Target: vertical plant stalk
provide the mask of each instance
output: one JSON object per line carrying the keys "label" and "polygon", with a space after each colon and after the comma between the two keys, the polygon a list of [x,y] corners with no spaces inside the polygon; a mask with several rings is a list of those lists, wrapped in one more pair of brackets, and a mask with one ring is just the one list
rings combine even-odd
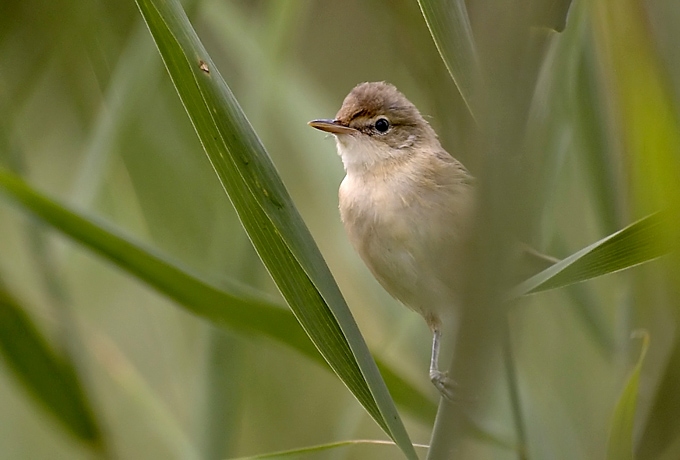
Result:
{"label": "vertical plant stalk", "polygon": [[[494,383],[493,373],[505,371],[508,382],[515,429],[522,445],[526,440],[512,351],[506,348],[509,338],[507,318],[509,306],[504,291],[508,281],[508,274],[516,271],[512,248],[516,238],[522,238],[533,220],[530,215],[532,195],[528,193],[526,177],[521,177],[518,166],[531,161],[525,151],[528,110],[548,41],[545,33],[534,34],[532,28],[545,15],[531,16],[538,2],[534,2],[525,10],[514,8],[522,3],[489,8],[479,31],[484,34],[474,39],[464,0],[419,0],[419,4],[439,53],[467,105],[481,128],[478,160],[478,213],[465,276],[454,355],[450,367],[451,377],[457,382],[461,400],[453,403],[442,402],[435,423],[428,460],[445,460],[464,457],[471,440],[475,438],[474,426],[483,406],[488,403],[488,390]],[[566,15],[566,8],[560,8],[560,14]],[[520,457],[525,456],[520,446]],[[541,173],[537,168],[531,174]]]}

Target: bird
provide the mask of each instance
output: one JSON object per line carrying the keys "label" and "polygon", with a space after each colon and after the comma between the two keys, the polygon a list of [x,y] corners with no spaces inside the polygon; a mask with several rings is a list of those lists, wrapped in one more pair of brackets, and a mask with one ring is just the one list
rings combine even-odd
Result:
{"label": "bird", "polygon": [[460,310],[465,250],[474,218],[475,196],[474,178],[463,165],[443,148],[434,130],[415,106],[392,84],[385,82],[363,82],[354,87],[347,95],[334,119],[316,119],[307,123],[312,127],[333,135],[346,173],[339,187],[339,211],[349,241],[376,279],[391,296],[423,317],[433,335],[429,374],[431,381],[441,394],[452,400],[454,381],[438,368],[439,354],[442,332],[449,329],[448,324],[455,323]]}

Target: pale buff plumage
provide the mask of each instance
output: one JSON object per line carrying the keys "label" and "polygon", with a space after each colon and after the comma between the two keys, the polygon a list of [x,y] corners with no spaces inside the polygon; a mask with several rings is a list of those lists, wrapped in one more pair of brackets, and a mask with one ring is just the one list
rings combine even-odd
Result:
{"label": "pale buff plumage", "polygon": [[341,216],[350,241],[378,281],[391,295],[423,316],[435,335],[431,367],[431,379],[442,392],[447,393],[447,378],[437,370],[438,339],[442,320],[455,315],[460,301],[461,259],[473,206],[473,179],[462,164],[452,157],[442,148],[434,131],[414,106],[392,85],[382,82],[357,85],[345,99],[334,120],[314,120],[309,125],[335,135],[338,150],[347,174],[340,187],[339,198]]}

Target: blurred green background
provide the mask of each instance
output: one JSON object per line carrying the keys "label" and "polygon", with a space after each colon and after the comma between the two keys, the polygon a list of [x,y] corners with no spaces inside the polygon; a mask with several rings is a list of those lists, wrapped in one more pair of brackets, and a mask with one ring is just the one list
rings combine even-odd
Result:
{"label": "blurred green background", "polygon": [[[17,171],[39,190],[115,226],[220,286],[232,278],[277,297],[277,291],[255,254],[198,141],[134,2],[5,0],[0,6],[0,153],[3,166]],[[218,329],[192,315],[106,261],[42,225],[5,200],[0,201],[0,276],[57,350],[71,350],[114,458],[227,458],[341,440],[385,437],[338,379],[315,363],[276,343]],[[336,192],[344,173],[332,140],[306,126],[308,119],[333,117],[349,89],[361,81],[387,80],[396,85],[427,116],[447,149],[479,176],[485,173],[477,157],[475,124],[443,64],[415,1],[197,0],[185,6],[198,33],[271,156],[343,292],[372,351],[436,401],[437,395],[426,377],[431,336],[422,319],[387,296],[351,249],[339,221]],[[540,78],[531,91],[531,128],[539,132],[526,147],[541,152],[540,213],[532,244],[558,257],[566,256],[674,200],[678,190],[678,109],[680,102],[680,5],[676,0],[648,2],[614,2],[575,1],[564,33],[548,33]],[[613,408],[641,347],[629,335],[639,327],[650,331],[651,343],[641,383],[635,439],[641,459],[680,457],[680,400],[673,399],[674,365],[679,365],[677,262],[661,261],[562,290],[536,295],[512,311],[511,320],[530,458],[604,458]],[[93,454],[35,403],[0,359],[0,458],[91,458]],[[506,44],[493,41],[494,1],[468,1],[474,31],[484,46],[501,55]],[[398,458],[397,448],[360,445],[309,458]],[[481,421],[484,431],[498,441],[514,443],[513,425],[491,415]],[[518,458],[512,449],[481,438],[471,458]],[[428,444],[432,425],[405,417],[413,441]]]}

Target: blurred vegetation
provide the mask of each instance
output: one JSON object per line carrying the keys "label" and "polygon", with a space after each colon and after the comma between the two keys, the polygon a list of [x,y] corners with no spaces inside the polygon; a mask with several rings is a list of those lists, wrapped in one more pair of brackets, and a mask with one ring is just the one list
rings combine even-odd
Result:
{"label": "blurred vegetation", "polygon": [[[332,271],[374,355],[436,402],[438,396],[426,378],[430,337],[423,320],[384,294],[349,246],[338,218],[336,192],[343,173],[332,142],[306,127],[308,119],[333,116],[347,92],[360,81],[387,80],[398,86],[429,118],[444,146],[478,176],[487,205],[489,229],[480,224],[480,234],[495,242],[508,228],[541,250],[562,258],[664,207],[676,218],[680,204],[680,4],[676,1],[606,0],[574,1],[563,32],[555,33],[564,2],[534,0],[530,9],[521,2],[467,1],[470,19],[486,78],[472,83],[475,102],[465,104],[448,73],[416,1],[197,0],[184,5],[200,37],[262,141]],[[3,345],[0,363],[0,444],[3,458],[227,458],[353,439],[386,438],[341,382],[315,361],[278,342],[243,331],[222,329],[193,315],[125,271],[40,222],[3,196],[0,202],[1,340],[27,339],[31,353]],[[6,1],[0,7],[0,165],[23,176],[36,190],[110,226],[226,291],[235,283],[283,304],[211,167],[134,2]],[[466,375],[454,374],[465,392],[484,379],[483,403],[473,408],[474,428],[456,432],[459,458],[537,459],[616,458],[627,435],[638,459],[680,458],[679,259],[673,255],[631,270],[523,299],[507,311],[515,390],[512,398],[500,366],[503,334],[482,306],[470,319],[453,369],[467,369],[472,358],[483,356]],[[82,403],[77,416],[59,417],[59,394],[49,403],[35,398],[37,382],[57,376],[68,394]],[[488,243],[471,270],[471,286],[502,285],[493,268],[499,245]],[[357,444],[306,458],[397,458],[396,447]],[[434,419],[399,410],[414,443],[430,444]],[[641,328],[649,334],[649,347],[640,367],[641,346],[630,334]],[[635,410],[630,434],[613,430],[627,427],[622,403]],[[494,301],[471,287],[471,298],[490,307]],[[480,342],[489,347],[488,354],[465,353]],[[677,218],[668,225],[677,239]],[[60,363],[55,372],[41,360]],[[522,439],[525,449],[512,448]]]}

